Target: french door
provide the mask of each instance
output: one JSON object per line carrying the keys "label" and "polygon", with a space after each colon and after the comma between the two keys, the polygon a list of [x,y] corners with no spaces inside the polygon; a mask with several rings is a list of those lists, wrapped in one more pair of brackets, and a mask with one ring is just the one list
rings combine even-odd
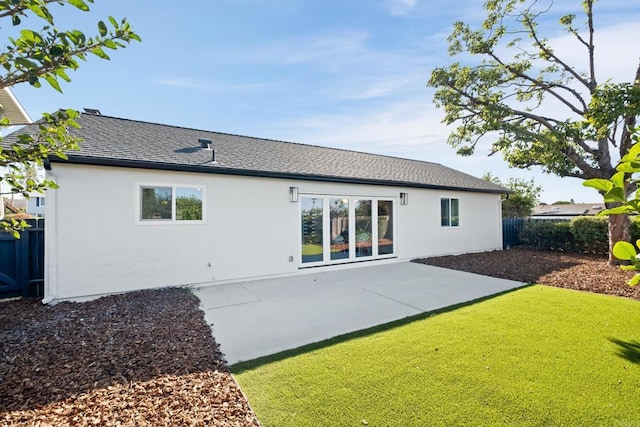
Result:
{"label": "french door", "polygon": [[300,263],[301,267],[307,267],[392,257],[395,255],[394,234],[395,223],[394,200],[390,198],[347,196],[313,195],[302,195],[300,199],[301,250]]}

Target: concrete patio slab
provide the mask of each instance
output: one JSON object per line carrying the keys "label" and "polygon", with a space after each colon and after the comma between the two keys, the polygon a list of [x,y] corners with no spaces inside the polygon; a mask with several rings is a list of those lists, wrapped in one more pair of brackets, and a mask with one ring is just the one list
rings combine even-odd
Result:
{"label": "concrete patio slab", "polygon": [[361,266],[338,270],[326,271],[283,278],[249,281],[230,284],[208,286],[195,289],[195,294],[200,298],[206,321],[212,325],[213,334],[230,364],[253,359],[411,316],[488,296],[523,286],[523,283],[408,262]]}

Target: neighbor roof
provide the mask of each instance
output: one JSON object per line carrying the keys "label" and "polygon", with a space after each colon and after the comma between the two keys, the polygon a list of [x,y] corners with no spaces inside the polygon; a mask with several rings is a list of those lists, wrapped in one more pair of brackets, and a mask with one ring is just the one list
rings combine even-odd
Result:
{"label": "neighbor roof", "polygon": [[532,216],[582,216],[587,215],[591,216],[596,215],[606,208],[604,203],[595,202],[593,203],[567,204],[549,205],[539,205],[533,208]]}
{"label": "neighbor roof", "polygon": [[[70,163],[226,174],[315,180],[337,182],[378,184],[498,193],[507,193],[507,189],[492,183],[435,163],[378,155],[346,150],[221,133],[131,120],[95,114],[82,113],[77,120],[81,128],[72,132],[83,139],[80,151],[68,153]],[[201,139],[211,141],[216,161],[212,163],[213,151],[201,148]],[[63,160],[52,157],[51,162]]]}
{"label": "neighbor roof", "polygon": [[0,119],[6,117],[8,118],[11,124],[20,125],[28,124],[32,122],[29,116],[17,99],[10,90],[9,88],[2,88],[0,91]]}

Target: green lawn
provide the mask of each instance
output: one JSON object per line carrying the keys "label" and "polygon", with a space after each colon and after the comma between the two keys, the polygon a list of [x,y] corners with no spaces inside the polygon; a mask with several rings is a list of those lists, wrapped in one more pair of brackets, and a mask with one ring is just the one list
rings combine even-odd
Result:
{"label": "green lawn", "polygon": [[323,250],[322,245],[312,244],[303,244],[302,247],[302,255],[304,256],[319,255],[323,253]]}
{"label": "green lawn", "polygon": [[640,301],[540,286],[532,286],[491,299],[371,334],[354,338],[258,366],[240,365],[231,368],[264,426],[483,426],[506,425],[544,426],[640,426]]}

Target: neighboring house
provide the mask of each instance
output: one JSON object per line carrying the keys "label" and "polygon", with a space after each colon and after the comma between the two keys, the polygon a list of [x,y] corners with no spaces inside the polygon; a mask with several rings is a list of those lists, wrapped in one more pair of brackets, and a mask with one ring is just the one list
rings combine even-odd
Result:
{"label": "neighboring house", "polygon": [[30,214],[39,218],[43,218],[45,215],[45,204],[46,206],[45,194],[41,193],[34,192],[29,194],[29,198],[27,200],[26,213]]}
{"label": "neighboring house", "polygon": [[8,118],[12,125],[22,125],[31,123],[30,117],[10,90],[6,87],[0,89],[0,119]]}
{"label": "neighboring house", "polygon": [[[12,218],[18,220],[34,219],[33,215],[31,215],[18,208],[10,199],[0,196],[1,197],[4,209],[4,214],[5,218]],[[23,199],[17,199],[13,202],[20,200],[25,200]]]}
{"label": "neighboring house", "polygon": [[300,274],[314,267],[333,269],[361,261],[386,262],[428,256],[492,250],[502,248],[500,195],[507,189],[438,164],[344,150],[212,132],[103,116],[96,112],[82,114],[78,120],[81,128],[73,131],[83,139],[80,152],[70,152],[68,161],[52,158],[47,166],[49,178],[56,180],[61,188],[47,193],[45,302],[167,286],[222,284],[239,280]]}
{"label": "neighboring house", "polygon": [[606,208],[604,203],[581,203],[577,204],[540,205],[538,205],[533,210],[531,219],[548,219],[567,220],[579,216],[594,216]]}
{"label": "neighboring house", "polygon": [[22,195],[17,196],[13,194],[13,197],[9,196],[5,196],[5,200],[9,200],[12,206],[19,210],[26,213],[27,203],[26,199],[22,197]]}

